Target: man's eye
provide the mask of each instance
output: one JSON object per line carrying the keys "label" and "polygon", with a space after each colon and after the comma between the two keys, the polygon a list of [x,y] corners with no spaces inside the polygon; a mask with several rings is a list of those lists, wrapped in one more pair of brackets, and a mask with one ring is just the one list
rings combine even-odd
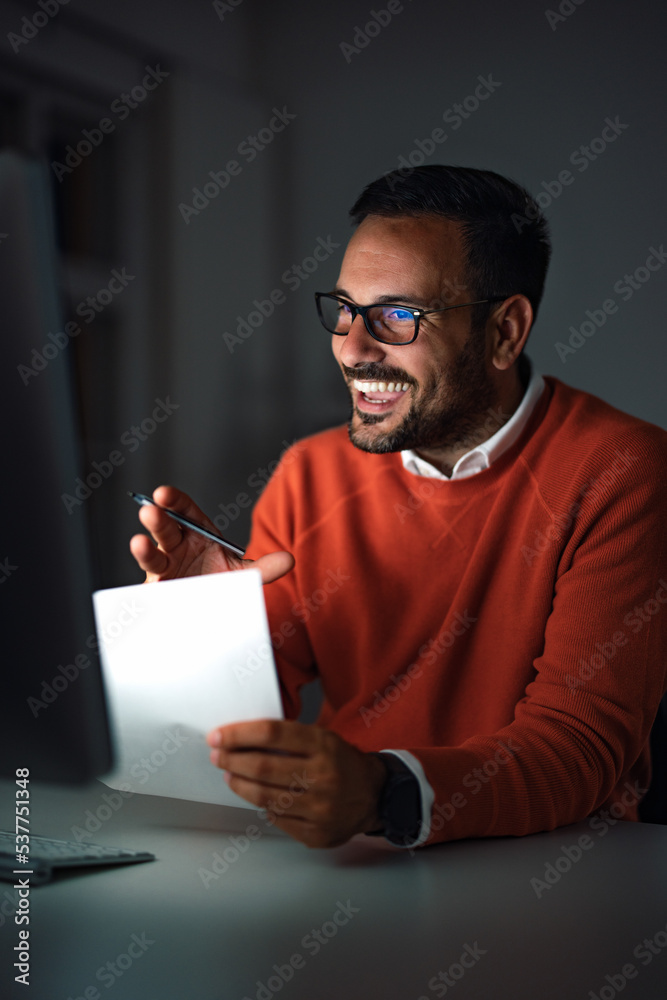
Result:
{"label": "man's eye", "polygon": [[385,319],[394,322],[410,322],[414,320],[413,314],[408,310],[395,307],[385,311]]}

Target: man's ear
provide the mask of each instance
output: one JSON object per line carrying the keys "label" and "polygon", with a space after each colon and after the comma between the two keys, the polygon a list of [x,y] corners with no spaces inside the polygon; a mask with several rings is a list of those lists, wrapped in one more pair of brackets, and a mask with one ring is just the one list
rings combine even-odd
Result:
{"label": "man's ear", "polygon": [[526,296],[518,294],[510,297],[500,304],[499,308],[495,309],[489,320],[491,327],[492,363],[500,372],[509,369],[518,358],[526,343],[533,321],[533,310],[530,302]]}

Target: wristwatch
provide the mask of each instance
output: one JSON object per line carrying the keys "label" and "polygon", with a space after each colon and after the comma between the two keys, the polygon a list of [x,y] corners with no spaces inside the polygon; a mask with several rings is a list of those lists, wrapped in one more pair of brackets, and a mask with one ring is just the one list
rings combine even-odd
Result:
{"label": "wristwatch", "polygon": [[409,845],[417,839],[422,825],[421,794],[418,779],[406,764],[394,754],[381,752],[372,754],[382,759],[387,771],[387,777],[381,793],[378,809],[382,824],[381,828],[368,834],[372,836],[383,836],[392,843],[401,846]]}

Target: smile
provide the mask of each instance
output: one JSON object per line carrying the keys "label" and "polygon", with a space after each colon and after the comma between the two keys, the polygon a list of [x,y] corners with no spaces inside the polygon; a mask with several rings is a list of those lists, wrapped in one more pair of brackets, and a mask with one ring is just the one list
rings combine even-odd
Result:
{"label": "smile", "polygon": [[353,384],[356,389],[362,393],[377,392],[386,392],[390,393],[407,391],[409,387],[409,383],[365,382],[354,380]]}
{"label": "smile", "polygon": [[363,412],[382,412],[390,410],[402,399],[409,388],[410,383],[388,382],[382,382],[354,380],[353,385],[357,393],[356,406]]}

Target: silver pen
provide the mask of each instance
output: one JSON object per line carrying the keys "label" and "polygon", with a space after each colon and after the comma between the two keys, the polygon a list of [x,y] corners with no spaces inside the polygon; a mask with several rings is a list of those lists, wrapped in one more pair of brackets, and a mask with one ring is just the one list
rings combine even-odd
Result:
{"label": "silver pen", "polygon": [[178,523],[183,526],[200,534],[206,538],[216,542],[237,556],[242,558],[245,554],[245,550],[237,546],[233,543],[203,527],[190,519],[167,508],[160,506],[149,496],[131,491],[128,491],[128,495],[132,497],[140,506],[147,505],[152,505],[163,511]]}

